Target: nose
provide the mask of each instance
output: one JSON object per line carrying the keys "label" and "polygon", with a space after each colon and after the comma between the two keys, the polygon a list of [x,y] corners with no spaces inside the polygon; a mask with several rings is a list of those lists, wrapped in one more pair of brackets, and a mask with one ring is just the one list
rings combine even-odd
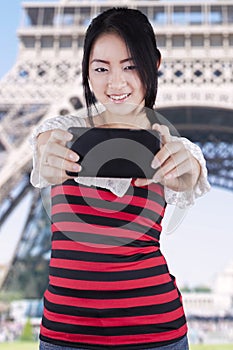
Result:
{"label": "nose", "polygon": [[125,87],[127,84],[126,80],[122,71],[123,70],[114,70],[110,75],[109,77],[108,84],[111,89],[114,89],[119,90]]}

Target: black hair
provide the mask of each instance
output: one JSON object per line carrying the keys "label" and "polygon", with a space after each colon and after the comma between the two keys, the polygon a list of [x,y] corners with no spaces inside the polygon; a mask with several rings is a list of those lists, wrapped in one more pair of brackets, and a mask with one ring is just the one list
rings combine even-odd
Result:
{"label": "black hair", "polygon": [[157,47],[155,35],[152,27],[147,17],[141,12],[138,10],[124,7],[122,8],[112,8],[103,12],[93,19],[86,32],[84,43],[84,48],[82,66],[82,81],[84,90],[84,94],[89,114],[90,112],[90,107],[95,104],[95,97],[90,88],[88,79],[89,73],[89,63],[90,53],[94,43],[101,34],[114,32],[120,36],[124,40],[134,62],[137,68],[140,79],[145,89],[145,107],[150,109],[153,108],[155,101],[157,92],[158,74],[158,68],[161,58],[160,52]]}

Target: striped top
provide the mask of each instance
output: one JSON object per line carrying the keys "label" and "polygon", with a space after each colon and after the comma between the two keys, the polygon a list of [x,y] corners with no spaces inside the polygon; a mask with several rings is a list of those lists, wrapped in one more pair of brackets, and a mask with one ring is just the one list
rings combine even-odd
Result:
{"label": "striped top", "polygon": [[50,265],[49,285],[44,296],[44,312],[41,326],[40,339],[54,344],[87,349],[103,349],[126,350],[147,349],[170,344],[182,338],[188,332],[180,295],[173,276],[169,273],[166,261],[160,251],[159,241],[161,230],[161,223],[166,205],[163,188],[160,184],[152,184],[142,187],[136,187],[133,180],[126,194],[122,197],[118,197],[106,189],[84,186],[69,180],[62,185],[54,186],[51,191],[52,203],[52,251]]}

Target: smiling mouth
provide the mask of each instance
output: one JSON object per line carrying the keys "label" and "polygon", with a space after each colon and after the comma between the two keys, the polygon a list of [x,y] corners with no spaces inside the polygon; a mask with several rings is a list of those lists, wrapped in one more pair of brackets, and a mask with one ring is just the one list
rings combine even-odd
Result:
{"label": "smiling mouth", "polygon": [[114,102],[123,102],[131,95],[129,92],[128,94],[114,95],[108,95],[109,98]]}

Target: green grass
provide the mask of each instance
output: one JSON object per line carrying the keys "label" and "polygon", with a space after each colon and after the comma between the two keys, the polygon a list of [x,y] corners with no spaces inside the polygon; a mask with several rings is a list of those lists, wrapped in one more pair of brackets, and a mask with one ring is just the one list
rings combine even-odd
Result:
{"label": "green grass", "polygon": [[219,345],[212,344],[214,345],[191,345],[191,350],[233,350],[233,344],[229,344]]}
{"label": "green grass", "polygon": [[38,342],[10,342],[8,343],[0,343],[0,350],[38,350],[39,346],[38,347]]}
{"label": "green grass", "polygon": [[[14,342],[10,343],[0,343],[0,350],[38,350],[38,343],[36,342]],[[233,350],[233,344],[229,344],[225,345],[191,345],[191,349],[189,350]]]}

